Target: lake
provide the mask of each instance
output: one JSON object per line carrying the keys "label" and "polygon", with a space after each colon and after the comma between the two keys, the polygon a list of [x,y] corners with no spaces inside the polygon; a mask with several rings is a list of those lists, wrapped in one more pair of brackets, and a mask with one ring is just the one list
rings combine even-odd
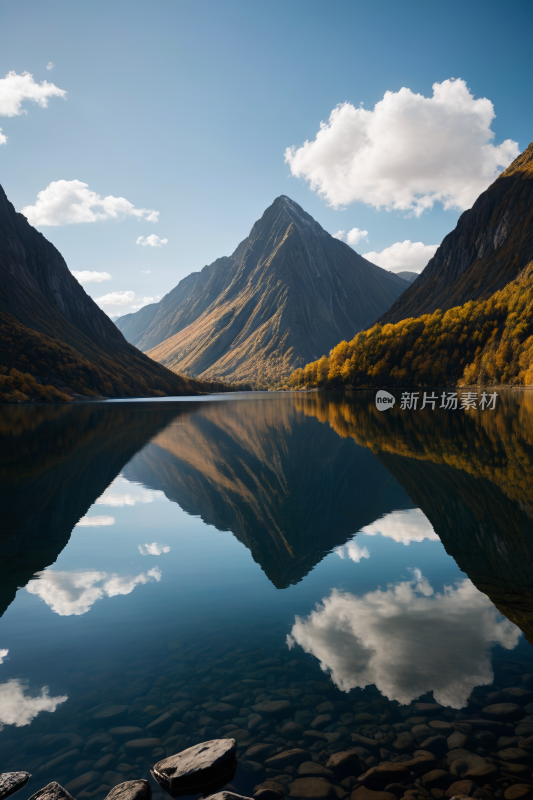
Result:
{"label": "lake", "polygon": [[[529,751],[507,756],[533,729],[533,392],[500,390],[494,408],[401,408],[398,390],[394,409],[377,410],[374,393],[259,393],[173,400],[0,407],[2,517],[0,523],[0,771],[28,770],[33,776],[17,797],[24,800],[50,781],[59,781],[76,799],[101,798],[123,780],[147,777],[157,798],[166,797],[148,771],[158,760],[205,740],[236,738],[239,765],[228,786],[247,796],[259,785],[299,797],[296,781],[306,776],[327,778],[326,796],[346,798],[361,772],[379,762],[410,763],[420,750],[446,769],[450,741],[485,760],[489,770],[474,777],[474,788],[490,784],[497,798],[510,783],[533,783]],[[342,773],[325,766],[333,754],[355,747],[358,761]],[[291,748],[306,751],[305,759],[275,763],[266,760]],[[442,777],[432,796],[444,796]],[[397,779],[408,787],[415,777]]]}

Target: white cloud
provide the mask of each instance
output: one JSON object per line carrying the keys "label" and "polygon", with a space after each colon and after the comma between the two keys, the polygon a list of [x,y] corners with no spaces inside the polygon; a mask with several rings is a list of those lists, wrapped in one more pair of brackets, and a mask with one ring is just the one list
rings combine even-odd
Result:
{"label": "white cloud", "polygon": [[363,558],[367,559],[371,557],[367,547],[360,548],[353,540],[344,545],[334,548],[334,552],[342,559],[348,558],[358,564]]}
{"label": "white cloud", "polygon": [[53,62],[49,61],[46,67],[47,70],[52,70],[54,67],[55,66]]}
{"label": "white cloud", "polygon": [[2,132],[2,128],[0,128],[0,145],[5,144],[6,144],[7,140],[7,136],[5,136]]}
{"label": "white cloud", "polygon": [[112,277],[109,273],[105,272],[89,271],[72,271],[73,276],[81,283],[87,283],[94,282],[98,283],[104,281],[112,279]]}
{"label": "white cloud", "polygon": [[170,546],[154,542],[150,544],[148,543],[138,546],[139,551],[141,555],[159,555],[164,554],[170,552]]}
{"label": "white cloud", "polygon": [[141,271],[142,274],[150,274],[150,270],[145,270],[147,271]]}
{"label": "white cloud", "polygon": [[121,218],[127,216],[133,216],[151,222],[157,222],[159,211],[147,209],[138,209],[123,197],[115,197],[111,195],[103,197],[88,189],[88,184],[75,180],[61,180],[52,182],[46,189],[39,191],[35,205],[23,207],[22,212],[33,226],[58,226],[77,223],[87,223],[102,220]]}
{"label": "white cloud", "polygon": [[115,507],[120,507],[134,505],[138,503],[150,503],[155,500],[166,499],[164,492],[157,490],[151,490],[147,489],[141,485],[129,481],[120,474],[109,486],[101,496],[95,501],[95,505],[105,505]]}
{"label": "white cloud", "polygon": [[115,291],[95,299],[96,303],[103,308],[106,312],[108,307],[118,309],[118,312],[113,315],[118,316],[138,310],[146,305],[160,301],[160,296],[150,297],[144,297],[138,296],[132,291]]}
{"label": "white cloud", "polygon": [[398,272],[407,270],[419,273],[424,269],[428,262],[434,255],[439,245],[425,245],[421,242],[412,242],[408,240],[394,244],[380,252],[369,252],[362,254],[364,258],[383,268],[394,272]]}
{"label": "white cloud", "polygon": [[0,664],[2,664],[4,659],[6,658],[9,652],[9,650],[7,649],[0,649]]}
{"label": "white cloud", "polygon": [[290,648],[299,643],[305,652],[313,654],[338,687],[346,692],[353,688],[374,685],[389,699],[406,704],[432,690],[437,702],[457,708],[464,707],[473,687],[493,682],[490,649],[495,642],[509,650],[517,646],[520,635],[519,629],[506,619],[502,619],[488,597],[477,590],[468,579],[437,594],[418,570],[414,570],[414,580],[399,583],[358,596],[334,589],[307,618],[297,617],[287,641]]}
{"label": "white cloud", "polygon": [[388,91],[371,112],[347,102],[335,107],[327,122],[322,122],[314,140],[286,150],[285,157],[293,175],[302,178],[334,208],[358,201],[374,207],[414,212],[417,216],[439,201],[446,208],[467,209],[498,175],[519,153],[518,143],[508,139],[498,146],[491,144],[494,134],[490,127],[495,115],[492,102],[486,98],[475,99],[463,80],[450,79],[433,85],[433,96],[427,98],[404,87],[397,92]]}
{"label": "white cloud", "polygon": [[46,571],[38,574],[38,578],[30,581],[26,587],[28,592],[39,597],[56,613],[61,616],[80,615],[87,613],[97,600],[107,597],[130,594],[137,585],[146,584],[151,580],[160,581],[161,577],[161,571],[155,567],[146,573],[141,573],[136,576],[120,576],[96,571],[88,572]]}
{"label": "white cloud", "polygon": [[68,696],[62,696],[50,697],[47,685],[41,689],[41,694],[35,697],[27,696],[26,688],[19,679],[12,679],[0,685],[0,731],[6,725],[12,725],[19,727],[27,725],[42,711],[54,712],[57,706],[67,700]]}
{"label": "white cloud", "polygon": [[160,247],[168,243],[168,239],[162,238],[154,234],[152,234],[146,237],[140,235],[136,240],[136,244],[144,246],[156,247]]}
{"label": "white cloud", "polygon": [[411,542],[420,542],[426,539],[439,542],[440,540],[429,521],[420,509],[412,509],[403,511],[394,511],[384,516],[361,530],[361,534],[372,535],[381,535],[408,546]]}
{"label": "white cloud", "polygon": [[352,228],[351,230],[347,232],[343,230],[340,230],[332,236],[336,238],[354,247],[358,244],[358,242],[364,239],[368,242],[368,231],[356,228]]}
{"label": "white cloud", "polygon": [[75,527],[95,527],[110,526],[115,524],[115,518],[111,516],[106,516],[103,515],[99,516],[85,516],[79,520]]}
{"label": "white cloud", "polygon": [[13,117],[28,112],[20,106],[26,99],[37,103],[41,108],[48,108],[48,98],[55,96],[65,98],[67,92],[44,80],[41,84],[36,83],[30,73],[26,72],[19,75],[14,71],[10,71],[5,78],[0,79],[0,116]]}

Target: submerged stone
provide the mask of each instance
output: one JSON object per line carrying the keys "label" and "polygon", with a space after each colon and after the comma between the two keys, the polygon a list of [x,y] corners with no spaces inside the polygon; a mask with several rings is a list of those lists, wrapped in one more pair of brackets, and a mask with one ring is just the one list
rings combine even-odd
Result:
{"label": "submerged stone", "polygon": [[311,760],[309,752],[303,749],[297,748],[283,751],[269,758],[265,762],[265,766],[270,768],[282,770],[287,766],[298,766],[303,763]]}
{"label": "submerged stone", "polygon": [[180,753],[164,759],[155,764],[151,771],[153,776],[162,787],[173,793],[178,793],[185,790],[208,785],[230,774],[236,767],[236,743],[234,739],[216,739],[207,742],[201,743],[187,749]]}
{"label": "submerged stone", "polygon": [[66,789],[56,782],[52,782],[31,796],[30,800],[74,800]]}
{"label": "submerged stone", "polygon": [[115,786],[107,796],[105,800],[150,800],[152,793],[150,784],[145,780],[134,780],[122,782]]}
{"label": "submerged stone", "polygon": [[301,800],[327,800],[336,797],[334,786],[326,779],[322,777],[309,777],[305,778],[299,778],[293,781],[290,785],[290,797],[297,798]]}
{"label": "submerged stone", "polygon": [[19,771],[17,772],[0,773],[0,800],[3,800],[25,786],[31,776],[29,772]]}

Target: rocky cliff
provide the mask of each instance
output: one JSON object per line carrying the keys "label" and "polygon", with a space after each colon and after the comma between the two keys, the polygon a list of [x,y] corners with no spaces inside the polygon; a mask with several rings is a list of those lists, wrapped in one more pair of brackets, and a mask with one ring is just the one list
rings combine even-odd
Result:
{"label": "rocky cliff", "polygon": [[190,275],[157,304],[117,320],[117,324],[128,340],[169,368],[202,378],[213,377],[230,381],[276,380],[330,349],[341,339],[350,339],[387,309],[409,285],[406,281],[368,262],[346,244],[332,237],[296,203],[282,195],[270,206],[230,257],[221,258],[197,273]]}
{"label": "rocky cliff", "polygon": [[128,343],[113,323],[88,295],[71,273],[59,251],[40,233],[31,226],[22,214],[17,213],[0,186],[0,375],[4,375],[1,391],[9,390],[9,371],[13,369],[38,377],[38,381],[60,388],[68,394],[119,396],[196,393],[201,387],[171,372],[149,358]]}
{"label": "rocky cliff", "polygon": [[446,237],[424,270],[408,289],[377,321],[383,324],[431,313],[439,308],[445,310],[481,298],[487,298],[516,278],[521,271],[533,258],[533,142],[496,180],[476,201],[471,209],[462,214],[454,231]]}

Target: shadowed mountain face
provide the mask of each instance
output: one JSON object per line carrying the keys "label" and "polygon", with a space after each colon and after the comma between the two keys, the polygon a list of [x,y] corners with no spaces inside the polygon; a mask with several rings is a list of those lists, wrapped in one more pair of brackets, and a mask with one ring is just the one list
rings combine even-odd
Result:
{"label": "shadowed mountain face", "polygon": [[188,413],[184,405],[179,411],[139,404],[115,406],[86,404],[71,406],[5,406],[0,413],[0,504],[2,511],[0,534],[0,617],[13,599],[18,587],[26,585],[35,573],[53,564],[70,539],[73,528],[135,453],[178,414]]}
{"label": "shadowed mountain face", "polygon": [[352,534],[393,510],[414,507],[408,495],[369,450],[339,438],[330,428],[298,412],[284,396],[243,403],[207,403],[184,425],[178,420],[163,431],[127,465],[122,474],[128,479],[162,491],[186,511],[221,530],[231,530],[238,539],[249,548],[254,559],[277,588],[284,588],[301,580],[335,547],[343,545]]}
{"label": "shadowed mountain face", "polygon": [[329,351],[339,340],[351,338],[387,309],[409,284],[401,278],[368,262],[347,245],[332,237],[297,204],[284,195],[270,206],[231,256],[219,259],[199,272],[188,276],[160,302],[118,320],[117,324],[128,340],[170,369],[201,377],[214,377],[230,381],[275,380]]}
{"label": "shadowed mountain face", "polygon": [[87,294],[71,273],[59,251],[30,225],[22,214],[17,213],[0,186],[0,368],[13,369],[36,376],[40,382],[60,388],[69,393],[96,394],[107,396],[145,396],[194,393],[202,387],[167,370],[150,359],[126,341],[114,324]]}
{"label": "shadowed mountain face", "polygon": [[480,591],[484,592],[505,616],[522,629],[533,645],[533,393],[524,391],[500,394],[498,409],[493,412],[388,411],[385,415],[375,409],[373,393],[366,405],[359,398],[336,400],[325,396],[307,397],[297,400],[298,408],[328,424],[342,437],[352,437],[358,444],[368,447],[404,488],[429,519],[447,551]]}
{"label": "shadowed mountain face", "polygon": [[476,201],[471,209],[462,214],[454,231],[446,236],[435,255],[412,285],[378,320],[382,325],[434,312],[438,308],[445,310],[481,298],[486,299],[516,278],[520,272],[533,258],[533,142],[497,179]]}

